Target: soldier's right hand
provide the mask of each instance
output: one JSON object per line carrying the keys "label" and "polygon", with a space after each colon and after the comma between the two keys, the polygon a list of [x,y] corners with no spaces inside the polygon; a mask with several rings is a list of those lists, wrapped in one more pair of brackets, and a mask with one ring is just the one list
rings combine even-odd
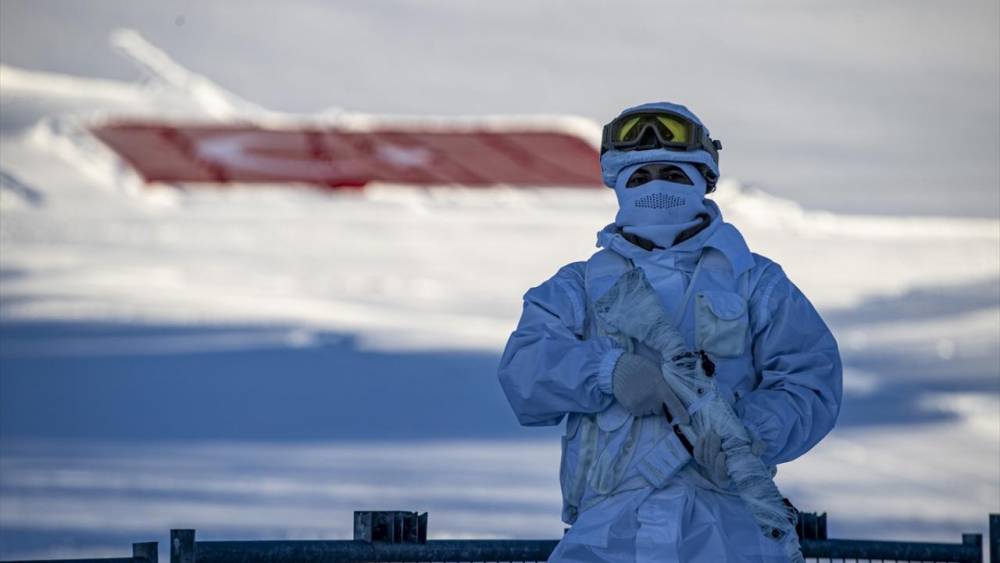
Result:
{"label": "soldier's right hand", "polygon": [[645,416],[662,413],[664,404],[670,413],[674,423],[689,424],[689,418],[686,408],[664,379],[659,364],[641,355],[625,352],[618,359],[612,374],[612,390],[617,401],[621,404],[634,416]]}

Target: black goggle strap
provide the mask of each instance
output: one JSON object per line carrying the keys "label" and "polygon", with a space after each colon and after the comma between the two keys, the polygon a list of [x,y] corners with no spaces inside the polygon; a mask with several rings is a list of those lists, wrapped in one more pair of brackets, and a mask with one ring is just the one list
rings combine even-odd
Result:
{"label": "black goggle strap", "polygon": [[711,139],[702,127],[700,131],[699,144],[697,148],[701,148],[710,154],[715,162],[718,163],[719,159],[718,151],[722,149],[722,145],[721,141]]}

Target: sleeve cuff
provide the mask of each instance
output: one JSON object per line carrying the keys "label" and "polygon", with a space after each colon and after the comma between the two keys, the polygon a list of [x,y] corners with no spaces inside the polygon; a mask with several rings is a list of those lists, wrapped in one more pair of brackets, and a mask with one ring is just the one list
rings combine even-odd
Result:
{"label": "sleeve cuff", "polygon": [[744,425],[750,438],[752,442],[759,442],[766,443],[762,438],[761,431],[759,427],[755,424],[750,422],[744,421]]}
{"label": "sleeve cuff", "polygon": [[765,449],[762,457],[768,459],[775,453],[773,450],[773,441],[774,437],[773,432],[769,432],[767,428],[775,426],[772,417],[749,405],[740,405],[744,407],[736,412],[743,411],[740,417],[752,442],[759,442],[764,445]]}
{"label": "sleeve cuff", "polygon": [[613,390],[612,381],[614,369],[618,360],[625,351],[620,348],[613,348],[606,352],[602,359],[598,369],[597,380],[599,389],[606,394],[613,395]]}

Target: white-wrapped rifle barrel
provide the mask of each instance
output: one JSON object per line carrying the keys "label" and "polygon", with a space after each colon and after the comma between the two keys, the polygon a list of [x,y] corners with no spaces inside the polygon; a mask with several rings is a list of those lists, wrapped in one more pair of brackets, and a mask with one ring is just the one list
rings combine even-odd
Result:
{"label": "white-wrapped rifle barrel", "polygon": [[795,528],[797,515],[792,507],[786,504],[774,481],[770,468],[751,452],[751,438],[730,404],[718,393],[715,378],[705,372],[700,355],[688,350],[684,338],[665,316],[660,299],[638,267],[627,271],[595,304],[594,311],[607,328],[645,344],[661,354],[663,376],[669,385],[687,407],[690,415],[690,424],[680,426],[681,430],[691,443],[713,429],[722,439],[722,447],[726,455],[726,465],[732,484],[727,490],[739,495],[746,504],[764,535],[774,541],[783,542],[785,552],[793,563],[804,562]]}

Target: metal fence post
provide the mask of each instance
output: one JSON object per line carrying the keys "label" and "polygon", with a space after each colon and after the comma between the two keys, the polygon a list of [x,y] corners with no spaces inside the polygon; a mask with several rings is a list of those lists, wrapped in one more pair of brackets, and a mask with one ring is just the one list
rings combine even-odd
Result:
{"label": "metal fence post", "polygon": [[408,511],[354,511],[354,540],[367,542],[408,543],[427,543],[427,530],[428,514]]}
{"label": "metal fence post", "polygon": [[171,539],[170,556],[171,563],[196,563],[195,540],[195,529],[172,529],[170,535]]}
{"label": "metal fence post", "polygon": [[158,563],[158,542],[145,542],[141,543],[133,543],[132,546],[133,549],[132,554],[133,559],[143,559],[150,563]]}
{"label": "metal fence post", "polygon": [[989,514],[989,545],[990,559],[992,563],[1000,563],[1000,514]]}
{"label": "metal fence post", "polygon": [[798,515],[798,521],[796,525],[796,532],[800,540],[827,540],[827,513],[822,514],[801,512]]}
{"label": "metal fence post", "polygon": [[983,563],[982,547],[983,549],[982,540],[983,542],[982,534],[962,534],[962,543],[966,546],[971,546],[976,548],[976,563]]}

